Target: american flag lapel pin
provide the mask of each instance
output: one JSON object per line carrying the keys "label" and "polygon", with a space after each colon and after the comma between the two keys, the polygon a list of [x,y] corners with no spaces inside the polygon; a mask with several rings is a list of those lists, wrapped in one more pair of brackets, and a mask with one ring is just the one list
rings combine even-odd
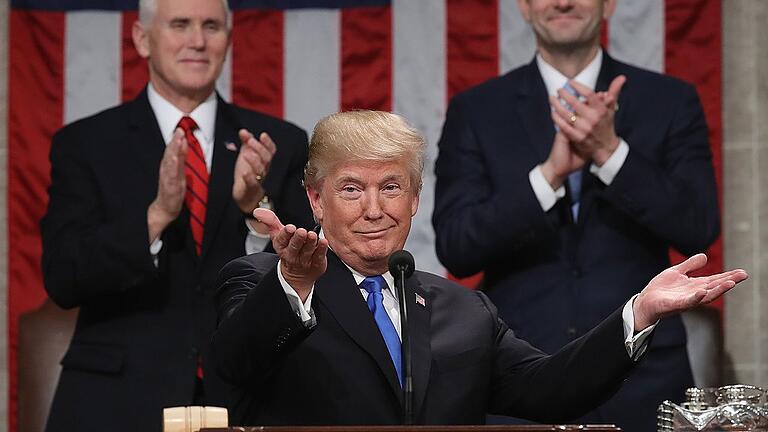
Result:
{"label": "american flag lapel pin", "polygon": [[225,144],[225,148],[230,151],[235,152],[237,151],[237,146],[232,142],[226,142]]}
{"label": "american flag lapel pin", "polygon": [[426,307],[426,303],[424,298],[420,295],[417,293],[415,293],[416,301],[416,303],[423,307]]}

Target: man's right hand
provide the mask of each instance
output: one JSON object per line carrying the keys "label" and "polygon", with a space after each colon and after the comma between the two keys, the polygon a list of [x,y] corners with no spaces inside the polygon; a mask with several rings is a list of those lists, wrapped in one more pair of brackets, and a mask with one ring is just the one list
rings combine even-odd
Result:
{"label": "man's right hand", "polygon": [[182,130],[178,127],[174,132],[171,142],[166,146],[159,170],[158,191],[156,197],[147,210],[147,216],[149,236],[149,242],[152,243],[172,221],[176,219],[181,211],[186,190],[185,165],[188,146],[187,141]]}
{"label": "man's right hand", "polygon": [[302,302],[306,300],[316,281],[326,271],[328,243],[327,239],[320,239],[317,233],[302,228],[298,228],[291,224],[284,226],[273,211],[262,208],[258,208],[253,211],[254,218],[268,227],[270,237],[274,248],[281,261],[280,267],[282,275],[288,284],[297,292]]}
{"label": "man's right hand", "polygon": [[[586,160],[577,154],[568,140],[561,132],[556,132],[551,151],[547,159],[541,166],[541,170],[543,175],[553,189],[556,190],[563,185],[569,174],[582,168]],[[553,112],[553,119],[555,114]]]}

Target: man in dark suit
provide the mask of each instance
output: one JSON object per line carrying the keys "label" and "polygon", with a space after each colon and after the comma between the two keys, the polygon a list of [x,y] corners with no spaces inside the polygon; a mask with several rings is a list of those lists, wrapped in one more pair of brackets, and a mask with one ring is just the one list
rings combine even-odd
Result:
{"label": "man in dark suit", "polygon": [[468,290],[438,276],[416,271],[407,281],[404,299],[394,292],[393,277],[388,270],[389,255],[403,247],[418,205],[424,156],[424,139],[397,115],[380,112],[356,111],[333,115],[319,122],[311,139],[305,177],[306,190],[315,218],[322,228],[320,234],[283,223],[268,209],[256,209],[253,215],[268,226],[277,254],[258,253],[234,260],[221,271],[220,323],[212,344],[218,372],[236,388],[230,415],[233,424],[398,424],[403,418],[401,383],[406,382],[400,343],[401,330],[399,301],[406,307],[413,358],[413,421],[418,424],[475,424],[484,422],[486,412],[516,415],[550,423],[575,418],[612,394],[645,350],[648,337],[659,318],[712,300],[747,276],[742,270],[701,278],[688,278],[685,273],[703,266],[707,259],[702,253],[657,275],[636,298],[619,307],[595,328],[550,357],[516,337],[498,317],[494,306],[482,292]]}
{"label": "man in dark suit", "polygon": [[[484,291],[516,334],[544,351],[553,352],[582,335],[646,285],[655,274],[669,265],[669,246],[689,255],[705,250],[716,238],[719,228],[716,188],[705,120],[695,88],[679,80],[620,63],[603,52],[599,45],[601,20],[611,16],[615,0],[564,1],[544,0],[519,0],[520,10],[536,34],[538,53],[531,63],[459,94],[451,101],[439,146],[434,215],[438,257],[450,272],[461,277],[484,271]],[[615,397],[582,421],[615,422],[628,431],[654,430],[656,406],[665,399],[679,401],[692,381],[685,345],[685,330],[678,315],[661,321],[645,359]]]}
{"label": "man in dark suit", "polygon": [[227,2],[222,0],[159,0],[140,3],[140,21],[134,25],[134,41],[140,54],[149,60],[150,85],[134,100],[63,128],[54,138],[51,152],[52,180],[48,210],[42,222],[44,286],[58,306],[81,308],[71,345],[61,363],[63,368],[46,430],[100,430],[143,431],[160,430],[163,407],[195,404],[226,405],[228,388],[210,367],[209,340],[217,322],[213,298],[215,277],[222,266],[233,258],[271,247],[266,229],[250,217],[254,207],[271,205],[280,216],[302,226],[312,226],[311,214],[300,181],[307,150],[307,137],[303,130],[277,119],[226,103],[213,90],[230,41]]}

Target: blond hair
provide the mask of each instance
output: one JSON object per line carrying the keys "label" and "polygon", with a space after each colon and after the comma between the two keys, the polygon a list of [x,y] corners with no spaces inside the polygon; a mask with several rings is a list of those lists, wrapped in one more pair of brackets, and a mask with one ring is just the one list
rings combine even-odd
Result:
{"label": "blond hair", "polygon": [[382,162],[402,160],[407,166],[412,186],[416,186],[415,192],[420,192],[422,185],[422,173],[424,165],[425,141],[421,133],[409,125],[402,116],[388,112],[364,110],[355,110],[331,115],[324,118],[315,126],[309,146],[309,155],[304,174],[305,184],[318,189],[324,178],[341,162],[356,161],[378,161]]}

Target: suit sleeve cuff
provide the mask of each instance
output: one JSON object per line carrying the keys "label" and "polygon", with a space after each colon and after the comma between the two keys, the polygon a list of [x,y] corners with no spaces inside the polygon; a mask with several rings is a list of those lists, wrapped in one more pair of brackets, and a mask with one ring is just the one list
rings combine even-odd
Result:
{"label": "suit sleeve cuff", "polygon": [[625,346],[627,353],[632,360],[636,361],[640,359],[647,349],[650,335],[657,325],[658,321],[639,332],[635,335],[634,322],[633,303],[639,294],[635,294],[625,305],[622,312]]}
{"label": "suit sleeve cuff", "polygon": [[562,186],[555,191],[551,186],[542,173],[541,166],[538,165],[529,172],[529,181],[536,197],[542,208],[545,212],[549,211],[556,203],[559,199],[565,196],[565,188]]}
{"label": "suit sleeve cuff", "polygon": [[590,172],[595,175],[606,185],[610,185],[622,167],[627,157],[630,148],[624,139],[620,138],[619,145],[613,153],[601,167],[593,163],[590,166]]}

